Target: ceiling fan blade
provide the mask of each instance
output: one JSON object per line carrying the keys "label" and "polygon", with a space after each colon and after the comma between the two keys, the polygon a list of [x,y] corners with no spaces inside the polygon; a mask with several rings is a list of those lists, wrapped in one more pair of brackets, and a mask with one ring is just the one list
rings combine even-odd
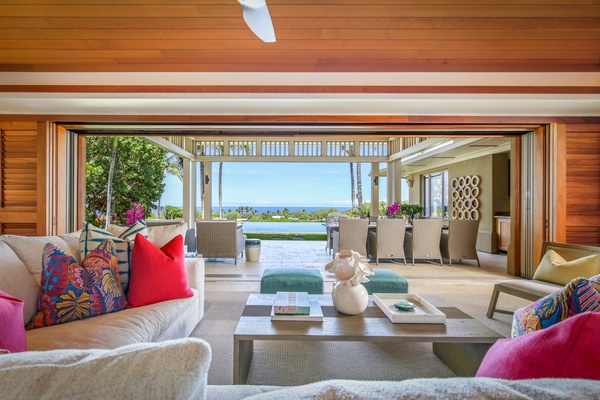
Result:
{"label": "ceiling fan blade", "polygon": [[265,42],[275,42],[276,40],[273,26],[269,12],[265,0],[238,0],[242,7],[243,11],[243,17],[246,23],[253,33],[257,35],[262,40]]}

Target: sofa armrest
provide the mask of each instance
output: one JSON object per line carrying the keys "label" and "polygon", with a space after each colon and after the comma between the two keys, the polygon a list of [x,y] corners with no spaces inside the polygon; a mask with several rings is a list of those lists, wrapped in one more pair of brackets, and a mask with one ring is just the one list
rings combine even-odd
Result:
{"label": "sofa armrest", "polygon": [[202,293],[204,293],[205,264],[203,258],[186,258],[185,261],[186,269],[188,278],[188,282],[190,287],[196,289]]}

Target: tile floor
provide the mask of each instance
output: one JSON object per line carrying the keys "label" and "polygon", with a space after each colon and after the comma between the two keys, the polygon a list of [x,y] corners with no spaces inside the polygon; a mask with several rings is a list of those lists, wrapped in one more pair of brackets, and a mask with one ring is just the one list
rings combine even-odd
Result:
{"label": "tile floor", "polygon": [[[247,262],[244,257],[239,258],[236,266],[233,259],[205,259],[206,276],[205,291],[242,291],[259,292],[262,272],[267,267],[276,267],[299,266],[319,269],[324,277],[326,292],[331,292],[334,281],[333,276],[324,270],[324,266],[333,258],[325,249],[325,241],[270,241],[262,240],[260,260],[256,262]],[[412,266],[410,262],[406,266],[401,263],[380,261],[379,266],[371,263],[373,267],[390,269],[399,273],[409,281],[409,292],[428,294],[454,293],[469,294],[490,294],[494,283],[511,277],[506,272],[506,256],[502,254],[491,254],[479,252],[482,268],[478,268],[475,261],[453,262],[453,266],[428,263],[418,263]]]}

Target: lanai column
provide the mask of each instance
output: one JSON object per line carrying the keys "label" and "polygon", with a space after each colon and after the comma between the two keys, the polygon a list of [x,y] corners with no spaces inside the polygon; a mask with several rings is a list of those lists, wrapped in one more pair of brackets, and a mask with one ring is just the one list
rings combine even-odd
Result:
{"label": "lanai column", "polygon": [[201,182],[204,186],[203,209],[202,219],[208,220],[212,219],[212,182],[211,178],[212,174],[212,162],[208,161],[204,161],[204,175],[201,179]]}
{"label": "lanai column", "polygon": [[379,217],[379,204],[378,206],[379,200],[379,163],[371,163],[371,210],[370,215],[373,217]]}
{"label": "lanai column", "polygon": [[185,158],[183,160],[183,220],[187,223],[190,228],[195,226],[196,202],[196,180],[197,182],[196,174],[195,161]]}

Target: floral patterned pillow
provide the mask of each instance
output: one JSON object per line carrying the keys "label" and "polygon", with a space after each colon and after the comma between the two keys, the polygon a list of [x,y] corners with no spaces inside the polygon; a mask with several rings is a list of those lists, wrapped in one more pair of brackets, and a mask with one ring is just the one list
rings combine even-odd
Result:
{"label": "floral patterned pillow", "polygon": [[515,311],[513,317],[512,332],[511,336],[514,338],[524,334],[546,328],[573,316],[587,311],[600,312],[600,274],[588,279],[584,278],[576,278],[563,288],[552,294],[540,299],[533,303]]}
{"label": "floral patterned pillow", "polygon": [[49,243],[44,247],[40,297],[38,301],[38,311],[26,328],[31,329],[63,323],[120,310],[126,307],[126,300],[119,280],[118,265],[114,244],[112,240],[105,240],[95,249],[78,265],[75,259],[54,245]]}

